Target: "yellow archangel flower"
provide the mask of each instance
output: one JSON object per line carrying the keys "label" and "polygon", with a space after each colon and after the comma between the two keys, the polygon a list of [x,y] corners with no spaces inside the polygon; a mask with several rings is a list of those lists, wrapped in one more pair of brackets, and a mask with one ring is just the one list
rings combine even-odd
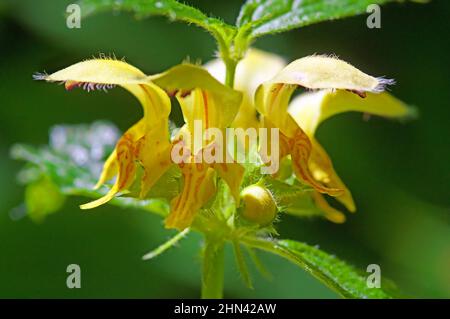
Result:
{"label": "yellow archangel flower", "polygon": [[239,189],[244,173],[244,168],[233,160],[228,153],[226,145],[223,143],[224,131],[231,123],[235,117],[243,96],[238,92],[224,86],[212,78],[207,71],[203,70],[211,81],[208,85],[201,79],[196,80],[194,76],[190,76],[190,82],[195,88],[188,96],[180,92],[175,95],[180,104],[185,122],[185,124],[174,138],[171,158],[178,164],[182,171],[184,184],[182,192],[172,200],[172,211],[166,222],[166,227],[182,229],[190,225],[196,213],[212,196],[215,192],[215,172],[228,184],[237,206],[239,203]]}
{"label": "yellow archangel flower", "polygon": [[[281,70],[276,76],[260,85],[255,96],[256,107],[262,115],[262,125],[266,127],[276,127],[280,129],[280,158],[290,155],[294,172],[298,179],[314,188],[313,199],[329,220],[339,223],[345,221],[345,216],[327,203],[322,194],[332,195],[353,213],[356,209],[351,193],[336,173],[328,155],[314,137],[315,130],[322,121],[336,114],[348,111],[359,111],[389,117],[404,117],[411,114],[411,110],[403,103],[387,93],[382,93],[386,85],[393,84],[393,81],[369,76],[347,63],[334,57],[320,56],[308,56],[294,61]],[[315,91],[301,94],[290,103],[290,98],[298,86]]]}
{"label": "yellow archangel flower", "polygon": [[[254,127],[279,128],[280,132],[279,144],[280,154],[279,159],[290,156],[294,172],[298,179],[314,188],[312,196],[317,206],[325,213],[325,217],[334,222],[340,223],[345,221],[345,216],[327,203],[322,194],[332,195],[353,213],[356,209],[352,195],[335,171],[329,156],[314,137],[316,129],[322,121],[342,112],[357,111],[392,118],[399,118],[413,115],[413,110],[397,99],[383,91],[385,86],[393,83],[393,81],[369,76],[349,64],[334,57],[320,56],[310,56],[295,61],[286,66],[283,59],[276,55],[254,49],[250,49],[242,61],[238,64],[236,72],[236,88],[245,92],[241,107],[233,125],[245,127]],[[217,79],[223,79],[225,75],[224,66],[220,60],[214,60],[205,66]],[[270,133],[265,136],[260,136],[260,144],[270,151]],[[292,95],[297,87],[302,87],[312,91],[303,93],[290,101]],[[255,119],[255,107],[262,116],[260,120]],[[261,152],[262,157],[268,152]],[[268,161],[270,157],[262,161]]]}
{"label": "yellow archangel flower", "polygon": [[[115,183],[106,195],[92,202],[80,206],[84,209],[90,209],[106,203],[120,193],[125,192],[135,181],[139,166],[144,170],[140,183],[140,197],[144,198],[161,176],[173,165],[179,164],[183,175],[183,187],[179,195],[172,200],[171,212],[166,221],[166,227],[184,229],[192,223],[196,213],[215,192],[215,171],[228,183],[236,200],[239,201],[239,187],[243,174],[243,168],[236,163],[209,163],[194,161],[174,163],[171,156],[173,145],[180,143],[179,136],[174,141],[170,140],[168,124],[171,107],[170,96],[175,96],[180,102],[186,123],[182,131],[191,130],[193,121],[197,119],[202,121],[204,125],[223,129],[230,124],[237,112],[242,98],[242,94],[220,83],[201,67],[187,64],[180,65],[160,74],[148,76],[138,69],[122,61],[111,59],[94,59],[78,63],[50,75],[38,74],[35,79],[64,83],[66,88],[82,87],[88,91],[95,90],[106,90],[118,85],[130,92],[138,99],[143,108],[143,117],[123,134],[112,153],[106,161],[100,177],[95,188],[99,187],[112,178],[116,177]],[[206,150],[214,149],[214,139],[203,140]]]}

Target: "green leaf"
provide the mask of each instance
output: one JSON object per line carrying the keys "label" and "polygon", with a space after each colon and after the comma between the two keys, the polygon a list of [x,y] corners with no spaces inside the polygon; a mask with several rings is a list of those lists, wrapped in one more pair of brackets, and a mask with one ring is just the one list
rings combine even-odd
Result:
{"label": "green leaf", "polygon": [[321,281],[326,285],[344,297],[349,298],[392,298],[398,294],[392,284],[387,281],[381,283],[381,288],[369,288],[366,283],[366,277],[370,275],[369,273],[365,274],[357,270],[353,267],[333,256],[326,253],[315,247],[302,243],[291,240],[277,240],[246,237],[241,241],[249,246],[267,251],[278,255],[289,260],[303,269]]}
{"label": "green leaf", "polygon": [[304,0],[300,1],[296,0],[248,0],[241,8],[236,24],[239,28],[244,29],[253,38],[269,34],[278,33],[320,22],[330,20],[339,19],[365,13],[369,5],[374,4],[383,4],[391,2],[399,2],[402,0]]}
{"label": "green leaf", "polygon": [[126,11],[134,13],[139,17],[156,16],[163,16],[167,17],[172,21],[182,21],[190,24],[194,24],[210,32],[217,38],[219,42],[226,38],[234,32],[235,28],[225,23],[219,19],[207,16],[198,9],[174,0],[87,0],[80,1],[82,15],[87,16],[97,12],[108,11]]}
{"label": "green leaf", "polygon": [[233,240],[232,242],[234,251],[235,258],[238,269],[245,284],[248,288],[253,289],[253,286],[250,274],[248,270],[247,264],[241,249],[240,244],[237,240]]}
{"label": "green leaf", "polygon": [[251,247],[247,246],[246,247],[247,251],[252,261],[256,268],[263,277],[267,280],[271,281],[273,278],[272,274],[270,273],[262,262],[259,258],[257,254]]}
{"label": "green leaf", "polygon": [[[47,179],[45,186],[48,190],[50,185],[57,188],[62,195],[74,195],[98,198],[104,195],[107,190],[106,186],[98,190],[93,190],[96,180],[100,173],[105,157],[111,153],[119,136],[119,132],[115,126],[106,122],[99,121],[89,125],[59,125],[51,128],[49,145],[38,148],[31,146],[18,144],[13,146],[11,150],[12,158],[28,162],[25,169],[20,172],[18,178],[22,184],[29,185],[26,192],[26,200],[28,208],[36,212],[38,207],[43,212],[52,213],[58,208],[60,201],[59,197],[55,195],[54,189],[50,192],[51,196],[46,199],[53,202],[37,203],[35,198],[42,186],[41,178]],[[168,215],[169,207],[167,201],[158,199],[142,200],[125,197],[117,197],[110,201],[113,205],[130,208],[139,208],[163,216]],[[161,196],[164,189],[164,184],[158,188]],[[173,191],[168,187],[167,192]],[[172,187],[173,183],[167,184]]]}

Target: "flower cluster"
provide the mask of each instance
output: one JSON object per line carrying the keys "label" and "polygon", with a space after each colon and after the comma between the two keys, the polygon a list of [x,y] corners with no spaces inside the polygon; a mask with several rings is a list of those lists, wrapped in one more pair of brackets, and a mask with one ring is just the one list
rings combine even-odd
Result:
{"label": "flower cluster", "polygon": [[[127,193],[138,181],[140,198],[146,198],[149,192],[171,167],[176,167],[181,171],[180,190],[171,200],[171,212],[166,219],[166,227],[182,230],[190,226],[201,208],[214,196],[220,178],[228,187],[237,208],[248,206],[243,215],[251,221],[258,221],[258,210],[267,211],[268,218],[262,218],[264,226],[272,220],[276,213],[275,201],[269,191],[259,186],[242,190],[241,184],[245,173],[245,165],[236,161],[230,149],[219,140],[219,134],[199,134],[194,128],[196,123],[200,123],[202,131],[212,129],[223,133],[229,127],[245,129],[267,129],[267,133],[258,135],[260,162],[262,166],[273,165],[275,160],[278,167],[281,160],[291,162],[288,176],[295,176],[298,182],[308,185],[314,190],[309,195],[328,220],[339,223],[345,220],[345,215],[330,205],[324,195],[334,197],[350,211],[355,211],[355,205],[351,193],[338,176],[327,153],[315,138],[315,131],[321,122],[336,114],[349,111],[358,111],[393,118],[409,116],[412,111],[404,104],[383,90],[392,81],[367,75],[349,64],[334,57],[320,56],[311,56],[299,59],[287,65],[281,57],[251,48],[237,66],[235,89],[224,85],[225,67],[222,61],[215,60],[203,66],[187,64],[178,65],[162,73],[150,76],[125,62],[112,59],[94,59],[78,63],[50,75],[40,74],[35,78],[53,82],[63,82],[67,90],[78,87],[88,90],[105,90],[120,86],[135,96],[143,107],[143,117],[126,131],[118,141],[114,150],[105,163],[96,188],[115,178],[114,183],[103,197],[81,206],[84,210],[94,208],[107,202],[116,196]],[[169,131],[169,119],[172,101],[175,97],[181,107],[185,123],[173,137]],[[205,160],[205,152],[213,159],[218,153],[220,158],[232,158],[228,161]],[[306,91],[290,100],[297,87]],[[173,159],[175,155],[187,149],[187,153],[181,154],[182,161]],[[287,177],[275,172],[272,176],[283,181]],[[277,130],[276,138],[272,137],[273,128]],[[246,145],[245,139],[240,142]]]}

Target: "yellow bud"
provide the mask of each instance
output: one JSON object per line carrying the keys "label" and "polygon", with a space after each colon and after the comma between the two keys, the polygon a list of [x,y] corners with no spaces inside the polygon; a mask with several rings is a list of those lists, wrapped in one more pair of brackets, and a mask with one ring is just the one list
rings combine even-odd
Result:
{"label": "yellow bud", "polygon": [[270,191],[263,187],[256,185],[252,185],[245,188],[241,193],[241,198],[244,204],[242,215],[246,220],[256,223],[263,226],[270,224],[274,219],[276,215],[277,209],[275,201]]}

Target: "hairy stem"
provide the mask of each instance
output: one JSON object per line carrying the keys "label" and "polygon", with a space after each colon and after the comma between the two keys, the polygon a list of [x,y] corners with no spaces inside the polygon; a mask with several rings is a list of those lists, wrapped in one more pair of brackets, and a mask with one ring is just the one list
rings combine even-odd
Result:
{"label": "hairy stem", "polygon": [[209,238],[206,238],[206,243],[203,255],[202,284],[202,288],[201,297],[204,299],[218,299],[223,298],[224,268],[224,241],[220,240],[213,240]]}
{"label": "hairy stem", "polygon": [[232,59],[226,59],[228,60],[224,60],[224,61],[226,68],[226,75],[225,84],[230,87],[232,88],[234,87],[234,83],[236,67],[238,62]]}

